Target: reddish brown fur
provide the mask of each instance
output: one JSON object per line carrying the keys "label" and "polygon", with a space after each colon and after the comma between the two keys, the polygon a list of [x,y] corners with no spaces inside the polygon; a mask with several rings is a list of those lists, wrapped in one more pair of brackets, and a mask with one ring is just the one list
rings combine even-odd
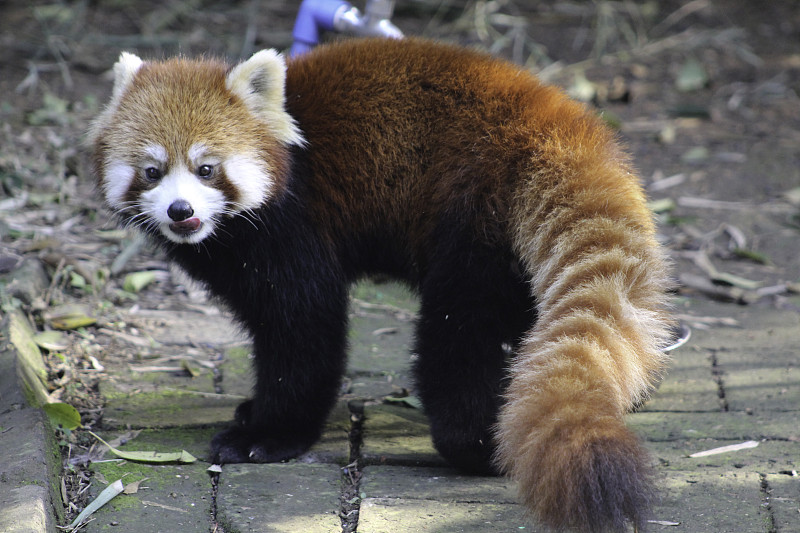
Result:
{"label": "reddish brown fur", "polygon": [[[305,190],[316,228],[332,244],[375,230],[402,249],[418,273],[427,271],[437,222],[445,219],[472,229],[475,242],[511,249],[529,277],[539,316],[518,350],[496,431],[497,464],[519,482],[522,499],[535,516],[554,528],[577,528],[584,531],[621,530],[628,519],[642,527],[650,497],[649,460],[638,440],[624,425],[623,415],[646,396],[665,363],[661,352],[669,320],[663,312],[667,282],[665,260],[654,237],[654,226],[637,178],[611,133],[593,113],[512,65],[465,50],[416,40],[398,42],[362,41],[323,47],[288,63],[285,106],[299,124],[309,145]],[[135,82],[139,88],[157,87],[157,93],[142,92],[141,101],[122,100],[117,121],[138,128],[164,128],[155,133],[172,154],[184,154],[192,139],[207,139],[224,150],[239,150],[244,143],[258,148],[275,173],[278,189],[290,187],[288,153],[240,106],[226,107],[231,97],[224,89],[225,66],[217,63],[177,60],[158,66],[145,66]],[[174,103],[189,100],[196,106],[190,114],[176,114],[176,120],[161,120]],[[102,138],[97,153],[130,147],[125,138]],[[207,86],[207,95],[183,94],[183,87],[199,85]]]}
{"label": "reddish brown fur", "polygon": [[[477,235],[487,240],[510,240],[531,274],[540,317],[517,359],[498,428],[498,463],[520,482],[522,498],[537,517],[556,528],[575,527],[590,530],[621,527],[627,516],[641,526],[648,499],[647,455],[623,423],[623,414],[648,394],[652,382],[661,371],[664,358],[659,350],[668,320],[662,312],[667,281],[663,257],[654,238],[654,227],[638,181],[608,129],[593,114],[515,67],[456,48],[430,48],[426,42],[408,42],[382,57],[366,46],[343,45],[340,53],[307,57],[290,65],[288,79],[289,109],[303,127],[310,142],[328,156],[315,170],[327,176],[344,178],[327,184],[317,205],[336,233],[338,227],[365,224],[376,211],[411,231],[410,247],[420,252],[432,228],[425,225],[445,209],[475,227]],[[382,60],[404,65],[389,78],[373,79]],[[617,508],[615,516],[603,516],[603,503],[594,508],[589,500],[604,497]],[[312,86],[317,75],[330,80],[331,90],[321,94]],[[419,177],[395,188],[393,172],[404,172]],[[421,86],[445,98],[430,108]],[[374,115],[382,116],[381,131],[363,127]],[[609,486],[592,489],[594,476],[607,476]],[[357,207],[347,201],[354,189],[365,202]],[[336,91],[338,78],[348,93]],[[353,159],[360,150],[371,157]],[[332,198],[338,209],[325,209]],[[629,316],[634,308],[641,316]]]}

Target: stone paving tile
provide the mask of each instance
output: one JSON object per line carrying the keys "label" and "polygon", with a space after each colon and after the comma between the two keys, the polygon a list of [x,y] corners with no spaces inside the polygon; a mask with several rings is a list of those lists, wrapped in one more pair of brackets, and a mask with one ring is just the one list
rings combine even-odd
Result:
{"label": "stone paving tile", "polygon": [[787,471],[800,467],[800,447],[797,443],[783,440],[760,441],[757,447],[695,458],[689,456],[692,454],[730,445],[741,444],[743,440],[699,439],[682,439],[668,442],[645,442],[646,446],[657,461],[659,470],[668,471],[693,471],[698,469],[724,471],[772,472]]}
{"label": "stone paving tile", "polygon": [[[178,427],[176,428],[161,428],[145,429],[132,432],[124,429],[106,430],[99,433],[102,438],[108,442],[119,437],[124,437],[126,442],[118,446],[119,451],[139,451],[148,450],[158,452],[177,452],[185,450],[197,458],[205,461],[208,455],[210,440],[219,428],[215,427]],[[114,459],[114,455],[107,451],[102,459]]]}
{"label": "stone paving tile", "polygon": [[680,439],[719,439],[742,440],[779,439],[797,438],[800,431],[798,424],[800,412],[778,412],[760,411],[749,415],[745,412],[690,413],[641,412],[628,415],[627,423],[634,431],[652,441],[666,441]]}
{"label": "stone paving tile", "polygon": [[350,462],[350,412],[345,402],[339,402],[334,408],[327,421],[322,437],[314,444],[310,450],[296,460],[307,463],[331,463],[344,466]]}
{"label": "stone paving tile", "polygon": [[671,360],[664,378],[653,395],[642,407],[642,411],[703,411],[714,412],[720,410],[720,403],[718,393],[718,386],[713,377],[708,353],[691,346],[685,346],[671,353]]}
{"label": "stone paving tile", "polygon": [[374,405],[365,407],[365,419],[363,423],[363,441],[361,449],[361,464],[380,464],[441,466],[445,464],[432,445],[427,419],[420,410],[406,407],[390,405]]}
{"label": "stone paving tile", "polygon": [[515,504],[517,500],[514,483],[503,477],[492,477],[463,475],[453,468],[427,467],[369,466],[362,469],[363,478],[360,487],[361,494],[368,498],[391,498],[433,500],[461,503],[473,502]]}
{"label": "stone paving tile", "polygon": [[173,390],[143,391],[121,394],[111,394],[107,396],[103,423],[105,428],[165,428],[190,425],[223,424],[231,421],[236,407],[243,399],[229,396],[208,394],[202,395],[190,391]]}
{"label": "stone paving tile", "polygon": [[[354,289],[353,295],[357,300],[351,305],[350,322],[350,345],[348,355],[347,375],[349,379],[350,396],[364,398],[379,398],[412,386],[410,367],[412,358],[413,334],[414,325],[412,315],[416,312],[418,305],[407,289],[397,284],[391,283],[379,285],[364,283]],[[379,308],[370,308],[370,304]]]}
{"label": "stone paving tile", "polygon": [[[206,312],[186,310],[187,311],[142,309],[124,315],[126,321],[136,323],[141,331],[156,342],[167,345],[189,346],[196,345],[210,345],[215,346],[228,345],[246,342],[248,337],[232,322],[229,314],[212,305],[205,305]],[[188,326],[176,328],[174,324],[183,324]]]}
{"label": "stone paving tile", "polygon": [[770,492],[769,500],[773,516],[773,523],[776,533],[787,533],[800,531],[800,479],[795,470],[794,474],[790,471],[780,474],[768,474],[765,479]]}
{"label": "stone paving tile", "polygon": [[777,353],[771,350],[765,361],[757,366],[752,363],[737,364],[733,362],[737,354],[721,353],[717,356],[723,372],[722,376],[727,404],[730,410],[777,411],[796,411],[800,418],[800,366],[796,349],[794,353]]}
{"label": "stone paving tile", "polygon": [[532,527],[525,518],[520,507],[516,505],[484,503],[473,504],[444,502],[433,500],[418,500],[383,498],[368,498],[362,502],[359,518],[358,533],[415,533],[419,532],[442,533],[529,532],[535,533],[543,530]]}
{"label": "stone paving tile", "polygon": [[218,366],[221,378],[219,383],[224,393],[245,398],[250,398],[254,383],[254,375],[252,369],[252,363],[251,348],[249,344],[247,345],[232,347],[224,351],[224,360]]}
{"label": "stone paving tile", "polygon": [[279,532],[328,533],[342,530],[338,514],[342,477],[341,469],[336,465],[288,463],[287,464],[241,465],[225,465],[220,476],[217,500],[217,517],[227,533],[266,533]]}
{"label": "stone paving tile", "polygon": [[125,533],[164,533],[209,531],[209,511],[211,507],[211,486],[206,464],[201,462],[187,465],[157,465],[128,462],[103,462],[92,464],[95,474],[91,488],[91,497],[95,498],[109,484],[121,478],[124,485],[141,480],[137,493],[119,495],[93,515],[94,519],[85,526],[86,533],[106,532]]}
{"label": "stone paving tile", "polygon": [[767,531],[766,526],[768,515],[762,505],[761,481],[758,473],[748,472],[709,472],[701,470],[693,472],[670,472],[662,476],[658,483],[662,500],[654,508],[654,520],[664,524],[652,524],[651,530],[687,533],[742,533]]}
{"label": "stone paving tile", "polygon": [[408,381],[410,372],[413,326],[412,321],[399,321],[383,312],[366,314],[363,313],[350,317],[350,339],[358,342],[352,342],[348,355],[348,372],[357,375],[373,375],[392,376],[396,379]]}

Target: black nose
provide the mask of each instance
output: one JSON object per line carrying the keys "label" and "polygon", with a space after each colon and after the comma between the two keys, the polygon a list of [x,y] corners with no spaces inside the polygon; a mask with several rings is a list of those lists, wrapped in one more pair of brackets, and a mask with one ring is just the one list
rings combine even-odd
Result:
{"label": "black nose", "polygon": [[193,214],[193,210],[188,201],[180,199],[173,202],[168,208],[167,213],[171,220],[178,222],[190,218]]}

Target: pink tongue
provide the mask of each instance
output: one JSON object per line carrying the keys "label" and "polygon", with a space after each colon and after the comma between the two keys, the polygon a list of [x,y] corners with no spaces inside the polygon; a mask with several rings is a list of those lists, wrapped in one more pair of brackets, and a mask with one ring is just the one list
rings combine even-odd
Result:
{"label": "pink tongue", "polygon": [[174,222],[170,224],[170,229],[175,232],[181,234],[187,234],[191,233],[195,231],[201,226],[201,222],[198,218],[194,217],[178,222]]}

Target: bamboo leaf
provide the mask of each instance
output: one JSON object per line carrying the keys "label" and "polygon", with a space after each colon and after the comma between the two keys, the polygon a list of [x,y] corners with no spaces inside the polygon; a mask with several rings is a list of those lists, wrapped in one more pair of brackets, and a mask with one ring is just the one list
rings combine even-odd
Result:
{"label": "bamboo leaf", "polygon": [[418,409],[422,409],[423,407],[420,399],[414,396],[394,397],[396,396],[387,396],[383,398],[384,402],[404,405],[407,407]]}
{"label": "bamboo leaf", "polygon": [[188,452],[184,450],[177,452],[134,451],[123,451],[113,447],[93,432],[88,432],[93,436],[109,448],[110,452],[120,458],[136,462],[151,463],[193,463],[198,460]]}
{"label": "bamboo leaf", "polygon": [[110,501],[124,490],[123,484],[121,480],[117,480],[101,492],[75,519],[66,529],[75,530],[87,520],[91,515]]}

